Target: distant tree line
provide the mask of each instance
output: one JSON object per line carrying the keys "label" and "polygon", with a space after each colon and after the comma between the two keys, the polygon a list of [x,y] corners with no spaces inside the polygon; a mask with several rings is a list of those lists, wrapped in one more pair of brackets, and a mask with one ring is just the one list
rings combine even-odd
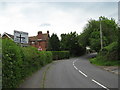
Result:
{"label": "distant tree line", "polygon": [[70,32],[72,33],[65,34],[61,34],[61,39],[60,41],[57,35],[53,33],[50,38],[49,40],[48,49],[46,50],[53,51],[70,51],[70,55],[74,56],[78,56],[84,54],[85,52],[85,48],[79,45],[78,40],[78,34],[75,32]]}
{"label": "distant tree line", "polygon": [[107,46],[114,42],[117,42],[118,40],[118,26],[113,18],[109,19],[106,17],[102,17],[101,15],[98,20],[90,19],[86,25],[83,30],[83,32],[78,35],[76,32],[72,32],[67,34],[61,34],[61,39],[60,41],[57,35],[58,34],[52,34],[52,35],[49,40],[49,45],[47,46],[49,46],[47,50],[56,51],[70,51],[70,54],[74,56],[78,56],[84,54],[86,50],[86,48],[88,45],[91,49],[97,51],[95,52],[99,52],[101,48],[100,37],[100,23],[101,21],[102,31],[103,38],[102,36],[103,42],[103,47]]}

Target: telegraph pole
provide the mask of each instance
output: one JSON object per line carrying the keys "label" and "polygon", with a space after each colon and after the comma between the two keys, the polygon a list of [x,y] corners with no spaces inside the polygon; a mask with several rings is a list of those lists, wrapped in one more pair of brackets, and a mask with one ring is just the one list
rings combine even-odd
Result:
{"label": "telegraph pole", "polygon": [[100,19],[100,36],[101,48],[101,52],[103,48],[103,44],[102,35],[102,29],[101,20],[101,16]]}

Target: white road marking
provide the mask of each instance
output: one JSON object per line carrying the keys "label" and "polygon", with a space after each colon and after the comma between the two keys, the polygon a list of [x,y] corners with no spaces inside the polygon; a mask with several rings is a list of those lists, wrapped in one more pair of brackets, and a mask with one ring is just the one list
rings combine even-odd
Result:
{"label": "white road marking", "polygon": [[80,73],[86,77],[87,77],[87,75],[81,71],[79,70],[78,70]]}
{"label": "white road marking", "polygon": [[106,89],[107,90],[111,90],[109,89],[95,80],[93,79],[91,80],[100,86]]}
{"label": "white road marking", "polygon": [[[78,60],[74,60],[76,61],[73,61],[73,65],[75,69],[79,71],[80,73],[86,77],[88,77],[88,76],[76,67],[74,63]],[[109,89],[95,80],[93,79],[91,79],[93,82],[97,84],[103,88],[107,89],[105,90],[111,90]]]}
{"label": "white road marking", "polygon": [[78,70],[75,66],[73,67],[77,70]]}
{"label": "white road marking", "polygon": [[79,71],[80,73],[86,77],[87,77],[87,75],[77,68],[74,64],[76,61],[77,60],[73,61],[73,65],[75,69]]}

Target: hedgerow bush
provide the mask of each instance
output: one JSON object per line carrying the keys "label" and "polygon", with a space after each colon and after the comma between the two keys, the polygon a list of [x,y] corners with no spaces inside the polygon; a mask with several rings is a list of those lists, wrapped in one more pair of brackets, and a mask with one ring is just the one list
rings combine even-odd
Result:
{"label": "hedgerow bush", "polygon": [[118,60],[118,42],[114,42],[109,45],[103,48],[103,49],[99,54],[99,56],[103,56],[106,60]]}
{"label": "hedgerow bush", "polygon": [[70,55],[69,51],[51,51],[53,55],[53,60],[68,59]]}
{"label": "hedgerow bush", "polygon": [[118,59],[118,43],[116,42],[114,42],[109,45],[103,48],[103,50],[99,52],[96,58],[90,59],[90,62],[97,65],[110,66],[116,66],[114,65],[119,66],[120,66],[120,61]]}
{"label": "hedgerow bush", "polygon": [[21,50],[19,46],[18,46],[13,42],[7,39],[6,39],[2,41],[2,87],[5,88],[10,88],[17,87],[17,84],[18,86],[20,79],[21,81],[22,76],[21,75],[21,67],[23,62],[22,59]]}
{"label": "hedgerow bush", "polygon": [[3,51],[2,58],[3,56],[2,61],[2,72],[3,70],[2,75],[3,75],[2,80],[2,87],[5,88],[14,88],[18,87],[22,80],[23,80],[28,76],[37,70],[41,67],[51,62],[52,62],[52,53],[49,51],[38,51],[36,48],[32,47],[20,47],[13,42],[13,41],[6,39],[4,41],[3,39],[2,45],[3,43],[2,47],[3,45],[2,49]]}

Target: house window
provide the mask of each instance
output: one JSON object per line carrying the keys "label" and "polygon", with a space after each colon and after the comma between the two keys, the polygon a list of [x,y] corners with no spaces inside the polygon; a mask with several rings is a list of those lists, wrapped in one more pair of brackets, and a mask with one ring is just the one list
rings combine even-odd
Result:
{"label": "house window", "polygon": [[32,41],[31,43],[34,44],[36,43]]}

